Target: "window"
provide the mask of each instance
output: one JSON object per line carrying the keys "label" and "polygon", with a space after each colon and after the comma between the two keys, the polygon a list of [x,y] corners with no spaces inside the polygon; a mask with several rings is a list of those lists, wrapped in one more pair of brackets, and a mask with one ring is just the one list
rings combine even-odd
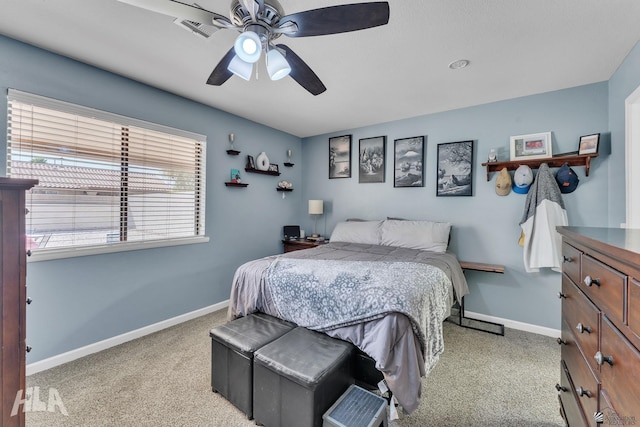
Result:
{"label": "window", "polygon": [[34,253],[61,253],[80,254],[187,243],[204,237],[205,151],[206,137],[199,135],[10,89],[8,97],[7,173],[9,177],[39,179],[39,184],[27,193],[27,209],[26,224],[28,245]]}

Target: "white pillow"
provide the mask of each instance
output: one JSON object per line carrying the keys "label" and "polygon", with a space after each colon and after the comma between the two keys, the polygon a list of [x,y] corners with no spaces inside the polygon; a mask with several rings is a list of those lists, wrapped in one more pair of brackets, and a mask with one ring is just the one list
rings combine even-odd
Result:
{"label": "white pillow", "polygon": [[383,221],[347,221],[338,223],[334,229],[330,237],[330,242],[342,242],[380,245],[380,226]]}
{"label": "white pillow", "polygon": [[438,252],[445,252],[447,249],[451,224],[449,223],[427,221],[409,220],[385,220],[381,226],[381,245],[393,246],[413,249],[417,249]]}

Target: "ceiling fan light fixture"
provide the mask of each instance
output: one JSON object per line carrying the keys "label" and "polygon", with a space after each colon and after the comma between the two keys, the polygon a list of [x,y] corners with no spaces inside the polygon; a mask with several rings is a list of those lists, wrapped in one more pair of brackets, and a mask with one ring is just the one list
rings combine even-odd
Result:
{"label": "ceiling fan light fixture", "polygon": [[268,50],[266,61],[267,70],[271,80],[279,80],[289,75],[291,71],[291,66],[286,60],[284,56],[279,51],[275,49]]}
{"label": "ceiling fan light fixture", "polygon": [[253,70],[253,64],[245,61],[241,59],[238,55],[235,55],[228,65],[227,69],[237,76],[245,80],[250,81]]}
{"label": "ceiling fan light fixture", "polygon": [[244,61],[251,64],[257,62],[261,55],[262,45],[260,37],[254,31],[245,31],[238,36],[234,44],[234,49],[237,56]]}

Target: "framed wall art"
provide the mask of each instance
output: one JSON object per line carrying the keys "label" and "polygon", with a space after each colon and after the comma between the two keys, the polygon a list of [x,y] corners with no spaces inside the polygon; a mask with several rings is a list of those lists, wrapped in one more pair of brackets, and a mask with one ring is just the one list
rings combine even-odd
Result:
{"label": "framed wall art", "polygon": [[535,134],[512,136],[510,139],[510,161],[547,158],[552,157],[552,147],[551,132],[544,132]]}
{"label": "framed wall art", "polygon": [[386,152],[386,136],[380,136],[371,138],[359,139],[359,183],[381,183],[385,182]]}
{"label": "framed wall art", "polygon": [[438,144],[437,149],[437,181],[436,196],[473,196],[473,140],[464,141]]}
{"label": "framed wall art", "polygon": [[351,155],[352,135],[343,135],[329,138],[329,179],[340,178],[351,178]]}
{"label": "framed wall art", "polygon": [[394,187],[424,187],[424,136],[418,137],[414,137],[394,140]]}
{"label": "framed wall art", "polygon": [[596,134],[586,135],[580,137],[579,144],[578,154],[580,155],[589,154],[593,154],[598,153],[600,133]]}

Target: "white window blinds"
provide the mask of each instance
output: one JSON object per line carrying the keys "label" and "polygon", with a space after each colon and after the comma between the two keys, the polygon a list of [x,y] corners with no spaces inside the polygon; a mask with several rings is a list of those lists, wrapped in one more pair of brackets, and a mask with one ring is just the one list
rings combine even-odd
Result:
{"label": "white window blinds", "polygon": [[27,233],[31,249],[41,250],[102,245],[120,245],[134,242],[168,240],[204,236],[205,154],[206,140],[204,136],[10,89],[8,95],[7,173],[9,177],[39,179],[39,184],[27,193]]}

